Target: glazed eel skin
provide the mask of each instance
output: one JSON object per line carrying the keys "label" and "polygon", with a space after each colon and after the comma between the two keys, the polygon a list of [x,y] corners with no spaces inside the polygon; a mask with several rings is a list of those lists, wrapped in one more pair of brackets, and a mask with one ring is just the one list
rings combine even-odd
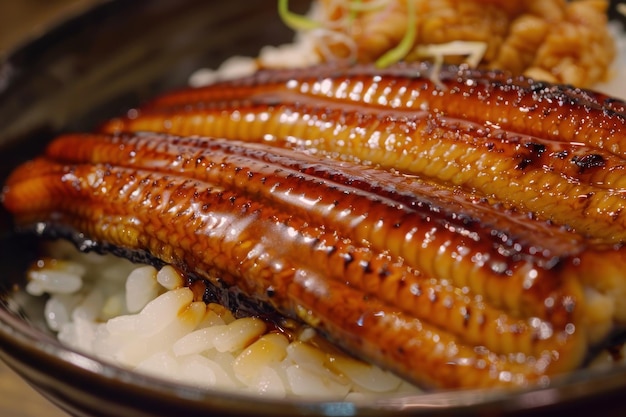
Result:
{"label": "glazed eel skin", "polygon": [[624,102],[596,93],[459,67],[444,67],[434,77],[428,64],[401,64],[382,70],[369,66],[343,67],[328,65],[299,70],[263,70],[250,77],[169,93],[104,124],[97,132],[65,134],[52,141],[43,155],[18,167],[3,186],[3,202],[20,228],[46,235],[62,232],[99,246],[145,253],[220,288],[233,288],[286,316],[304,321],[353,354],[378,364],[425,388],[528,386],[578,368],[624,329],[626,323],[625,196],[626,118]]}

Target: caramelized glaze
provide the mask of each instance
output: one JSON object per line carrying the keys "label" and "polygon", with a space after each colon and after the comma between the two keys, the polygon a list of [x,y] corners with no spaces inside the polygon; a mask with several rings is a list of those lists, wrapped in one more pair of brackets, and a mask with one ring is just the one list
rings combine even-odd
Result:
{"label": "caramelized glaze", "polygon": [[[583,365],[586,355],[626,321],[626,291],[621,243],[625,235],[621,181],[624,123],[623,104],[594,93],[506,78],[503,74],[447,68],[439,75],[441,84],[432,83],[427,65],[401,66],[379,71],[364,67],[262,72],[250,78],[165,95],[124,117],[107,122],[99,133],[62,135],[49,145],[44,155],[18,168],[6,183],[2,200],[21,226],[45,230],[71,230],[105,246],[146,253],[221,288],[234,288],[290,317],[309,323],[344,348],[426,387],[524,386]],[[572,113],[584,119],[569,122]]]}

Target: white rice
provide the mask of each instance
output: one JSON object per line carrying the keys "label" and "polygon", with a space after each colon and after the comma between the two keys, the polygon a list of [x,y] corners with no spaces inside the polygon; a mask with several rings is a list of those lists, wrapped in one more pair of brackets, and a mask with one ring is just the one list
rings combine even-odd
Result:
{"label": "white rice", "polygon": [[336,400],[347,399],[354,401],[382,394],[419,392],[417,388],[376,367],[354,359],[327,344],[309,327],[298,328],[291,339],[277,330],[270,330],[263,320],[251,317],[235,319],[229,311],[219,305],[193,301],[193,292],[183,285],[183,278],[170,265],[158,270],[151,266],[133,264],[126,260],[114,257],[80,253],[69,243],[59,241],[46,250],[52,260],[42,260],[29,270],[27,290],[33,295],[50,294],[45,306],[45,316],[48,326],[58,333],[59,340],[69,347],[95,355],[104,360],[140,372],[196,386],[240,390],[273,397],[296,396]]}

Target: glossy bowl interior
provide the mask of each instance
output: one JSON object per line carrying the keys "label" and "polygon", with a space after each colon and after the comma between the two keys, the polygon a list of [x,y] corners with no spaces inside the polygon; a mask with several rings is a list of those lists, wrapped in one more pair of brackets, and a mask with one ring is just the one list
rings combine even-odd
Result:
{"label": "glossy bowl interior", "polygon": [[[42,37],[8,55],[0,64],[0,182],[20,162],[40,151],[44,143],[61,131],[91,130],[101,121],[118,114],[162,91],[186,84],[189,75],[199,67],[214,67],[231,55],[255,56],[262,45],[285,43],[293,36],[277,18],[275,1],[250,1],[168,0],[132,1],[104,1],[93,9],[62,24]],[[466,415],[534,415],[603,410],[603,415],[622,415],[626,408],[622,395],[626,390],[626,368],[592,372],[584,371],[544,388],[521,392],[473,391],[431,393],[417,396],[380,398],[364,404],[292,400],[266,400],[237,393],[199,389],[148,377],[103,363],[94,358],[63,347],[46,328],[43,319],[43,299],[30,297],[22,291],[25,267],[37,253],[37,241],[32,238],[14,235],[9,215],[0,209],[0,358],[49,399],[75,416],[263,415],[281,416]],[[290,5],[296,10],[305,10],[308,2],[291,0]]]}

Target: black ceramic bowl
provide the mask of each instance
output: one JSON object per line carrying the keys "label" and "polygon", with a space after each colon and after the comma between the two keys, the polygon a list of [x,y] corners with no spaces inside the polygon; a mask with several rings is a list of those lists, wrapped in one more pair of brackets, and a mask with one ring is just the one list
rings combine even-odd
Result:
{"label": "black ceramic bowl", "polygon": [[[162,91],[186,84],[188,77],[197,68],[214,67],[231,55],[255,56],[262,45],[284,43],[291,39],[291,32],[278,20],[275,1],[152,0],[132,2],[117,0],[103,2],[91,10],[62,24],[42,37],[8,55],[0,64],[0,182],[21,161],[39,152],[43,144],[61,131],[90,130],[101,121],[118,114]],[[0,358],[51,401],[75,416],[159,416],[256,415],[287,416],[506,415],[602,412],[603,415],[625,415],[626,367],[596,372],[583,371],[546,388],[512,393],[489,391],[444,392],[408,397],[392,397],[374,400],[370,403],[264,400],[234,392],[198,389],[143,376],[102,362],[62,346],[46,328],[43,319],[43,300],[29,296],[22,291],[25,267],[36,254],[36,240],[13,235],[10,217],[0,208]],[[301,11],[307,8],[306,2],[291,1],[291,7]]]}

